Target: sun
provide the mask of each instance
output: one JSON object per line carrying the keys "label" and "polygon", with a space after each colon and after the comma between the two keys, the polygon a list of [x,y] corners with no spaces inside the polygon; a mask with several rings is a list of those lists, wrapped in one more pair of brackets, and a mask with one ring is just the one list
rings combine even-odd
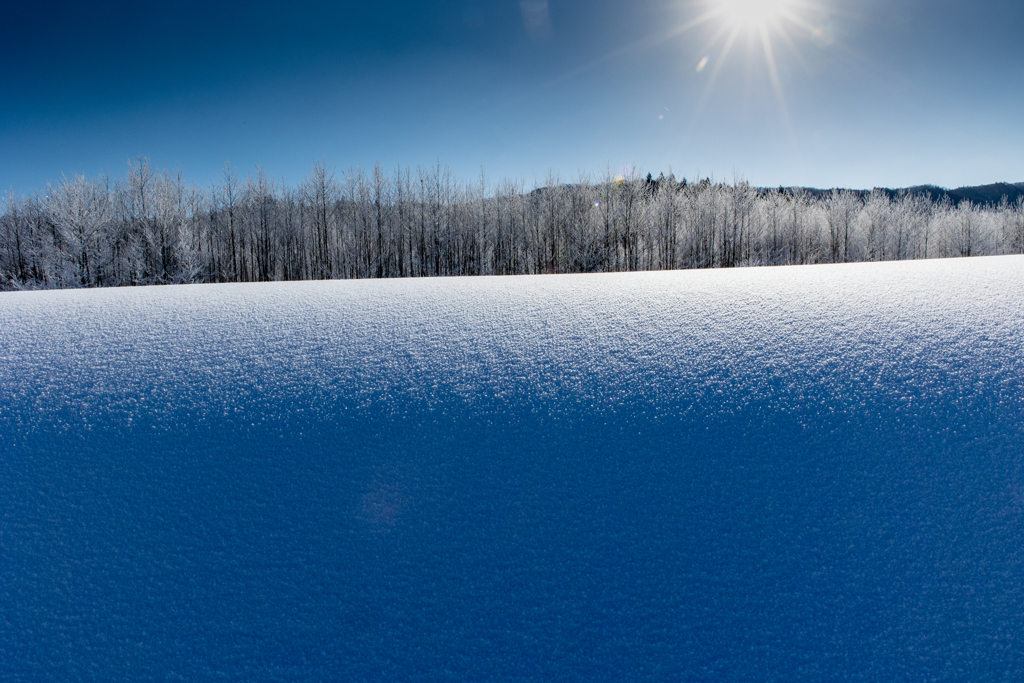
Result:
{"label": "sun", "polygon": [[777,25],[791,14],[793,0],[715,0],[712,10],[716,9],[726,24],[735,29],[745,29],[758,33],[772,26]]}
{"label": "sun", "polygon": [[828,34],[814,17],[824,15],[826,0],[686,0],[684,5],[697,9],[697,15],[674,29],[665,37],[675,37],[702,26],[710,29],[710,35],[698,59],[697,71],[701,71],[710,63],[712,67],[712,80],[736,43],[743,38],[751,46],[758,45],[763,53],[763,62],[772,74],[772,81],[777,80],[775,42],[785,44],[798,60],[804,61],[796,44],[800,36],[809,36],[821,45]]}

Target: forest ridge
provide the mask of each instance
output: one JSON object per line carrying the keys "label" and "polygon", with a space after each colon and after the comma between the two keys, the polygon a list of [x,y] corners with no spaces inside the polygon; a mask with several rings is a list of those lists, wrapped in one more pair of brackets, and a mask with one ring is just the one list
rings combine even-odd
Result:
{"label": "forest ridge", "polygon": [[1018,185],[985,186],[949,192],[931,186],[869,191],[756,188],[745,182],[679,181],[673,176],[581,176],[570,184],[550,175],[542,188],[527,192],[520,180],[463,182],[444,166],[386,171],[380,166],[337,174],[325,163],[317,163],[297,188],[274,181],[261,168],[241,179],[230,166],[210,189],[187,183],[182,174],[154,170],[146,159],[138,160],[123,179],[72,177],[32,197],[6,197],[0,215],[0,289],[27,289],[216,282],[629,271],[890,260],[1024,253],[1024,188]]}

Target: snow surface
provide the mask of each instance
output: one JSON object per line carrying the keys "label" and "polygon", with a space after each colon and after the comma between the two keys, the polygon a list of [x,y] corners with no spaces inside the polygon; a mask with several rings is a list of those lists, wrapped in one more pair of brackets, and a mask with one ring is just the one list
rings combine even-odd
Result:
{"label": "snow surface", "polygon": [[1024,680],[1024,256],[960,260],[660,273],[189,286],[0,294],[0,681],[214,680],[267,681]]}

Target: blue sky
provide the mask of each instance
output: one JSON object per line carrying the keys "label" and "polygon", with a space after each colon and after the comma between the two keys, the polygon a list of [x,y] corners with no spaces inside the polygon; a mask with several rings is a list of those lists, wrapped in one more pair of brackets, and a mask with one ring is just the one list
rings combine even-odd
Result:
{"label": "blue sky", "polygon": [[[890,187],[927,183],[952,186],[1024,180],[1024,131],[1022,127],[1024,2],[1003,0],[954,1],[792,0],[764,9],[765,21],[743,20],[759,10],[728,5],[751,0],[609,2],[602,0],[446,0],[431,3],[263,2],[206,4],[187,0],[177,3],[54,3],[8,8],[0,33],[0,61],[5,84],[0,100],[0,188],[28,194],[73,173],[122,175],[129,159],[144,155],[161,168],[181,168],[190,180],[206,186],[228,162],[245,174],[259,164],[293,186],[323,157],[342,171],[351,166],[448,164],[462,178],[519,178],[531,186],[553,172],[565,179],[628,167],[687,176],[743,177],[758,185]],[[776,79],[758,34],[763,24],[771,46]],[[718,14],[685,32],[678,29],[709,12]],[[722,50],[733,28],[737,37],[725,57]]]}

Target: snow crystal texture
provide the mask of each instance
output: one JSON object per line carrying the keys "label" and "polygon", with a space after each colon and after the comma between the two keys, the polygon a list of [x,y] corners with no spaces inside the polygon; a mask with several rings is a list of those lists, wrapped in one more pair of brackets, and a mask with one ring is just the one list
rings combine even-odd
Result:
{"label": "snow crystal texture", "polygon": [[958,260],[662,273],[189,286],[0,294],[0,681],[598,681],[740,680],[821,681],[1024,680],[1024,256]]}

